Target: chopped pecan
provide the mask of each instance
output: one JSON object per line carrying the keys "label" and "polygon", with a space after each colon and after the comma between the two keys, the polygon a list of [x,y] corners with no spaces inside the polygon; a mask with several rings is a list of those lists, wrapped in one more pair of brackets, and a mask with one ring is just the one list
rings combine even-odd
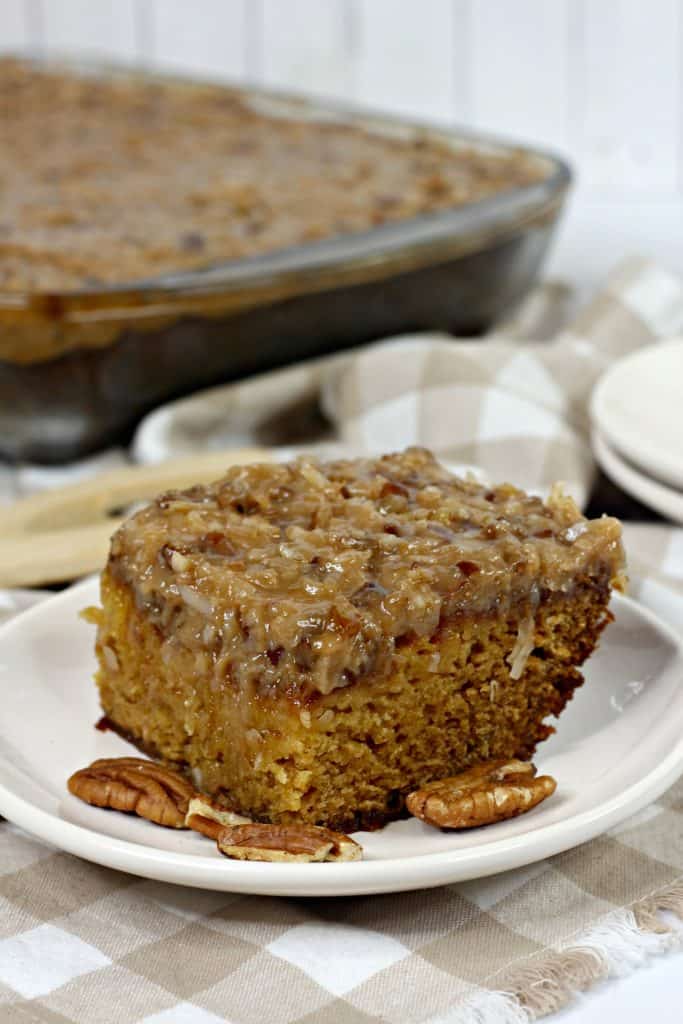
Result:
{"label": "chopped pecan", "polygon": [[280,862],[292,861],[297,862],[345,861],[361,859],[362,847],[348,836],[322,827],[307,825],[275,825],[254,823],[223,828],[217,838],[217,845],[220,852],[234,859]]}
{"label": "chopped pecan", "polygon": [[195,795],[190,801],[185,821],[185,826],[199,832],[213,840],[217,840],[219,834],[225,827],[250,823],[250,819],[234,812],[223,808],[217,805],[207,797]]}
{"label": "chopped pecan", "polygon": [[335,838],[333,847],[331,853],[325,858],[329,861],[342,862],[354,861],[362,859],[362,846],[350,837],[343,833],[338,833],[332,832]]}
{"label": "chopped pecan", "polygon": [[97,760],[88,767],[78,771],[69,778],[67,785],[73,795],[92,805],[133,813],[157,824],[175,828],[184,828],[189,802],[196,795],[192,786],[178,774],[152,761],[130,757]]}
{"label": "chopped pecan", "polygon": [[516,760],[495,760],[480,764],[459,775],[430,783],[407,797],[406,805],[410,813],[427,823],[438,827],[459,829],[491,824],[526,812],[554,793],[557,782],[549,776],[536,777],[536,770],[533,764]]}

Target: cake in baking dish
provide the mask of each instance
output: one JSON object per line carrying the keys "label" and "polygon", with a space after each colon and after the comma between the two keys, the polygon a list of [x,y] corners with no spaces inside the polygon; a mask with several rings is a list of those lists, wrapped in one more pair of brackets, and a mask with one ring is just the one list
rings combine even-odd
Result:
{"label": "cake in baking dish", "polygon": [[218,482],[166,494],[128,519],[114,536],[97,613],[98,687],[108,722],[143,750],[190,774],[197,788],[249,817],[265,821],[318,823],[345,830],[378,825],[401,814],[405,796],[413,789],[492,758],[527,757],[553,729],[546,719],[559,715],[582,680],[580,669],[608,620],[609,591],[624,578],[620,526],[615,519],[585,520],[571,499],[555,492],[546,503],[507,484],[489,488],[451,474],[423,449],[376,458],[326,462],[305,458],[289,463],[232,467]]}
{"label": "cake in baking dish", "polygon": [[306,106],[283,117],[283,104],[249,91],[130,73],[95,74],[4,58],[0,67],[0,290],[54,292],[107,287],[220,264],[336,236],[368,231],[380,225],[443,211],[538,182],[548,175],[548,164],[524,152],[499,147],[442,141],[435,131],[394,129],[389,135],[343,118],[311,117]]}

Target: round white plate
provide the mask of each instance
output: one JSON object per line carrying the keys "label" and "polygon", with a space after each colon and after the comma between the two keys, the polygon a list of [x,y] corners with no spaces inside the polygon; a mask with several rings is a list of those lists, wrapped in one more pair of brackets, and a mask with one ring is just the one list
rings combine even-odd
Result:
{"label": "round white plate", "polygon": [[12,588],[0,590],[0,625],[13,618],[19,613],[48,598],[46,591]]}
{"label": "round white plate", "polygon": [[625,460],[609,443],[599,430],[594,429],[592,433],[592,445],[597,461],[610,478],[627,492],[667,518],[683,525],[683,491],[677,490],[647,476]]}
{"label": "round white plate", "polygon": [[422,888],[483,876],[528,864],[576,845],[608,829],[661,794],[683,770],[683,650],[675,635],[651,614],[626,598],[614,599],[615,622],[608,627],[602,645],[589,663],[586,682],[562,717],[557,735],[542,745],[536,759],[539,769],[558,778],[558,793],[528,814],[484,829],[448,834],[412,820],[397,822],[378,832],[357,834],[365,849],[364,861],[344,864],[270,864],[229,861],[217,853],[214,843],[196,834],[164,829],[134,817],[85,805],[66,792],[67,776],[97,757],[131,754],[131,747],[114,734],[98,732],[93,726],[100,712],[93,682],[93,629],[77,617],[79,609],[97,600],[97,583],[90,579],[17,617],[0,631],[0,813],[32,833],[66,851],[107,866],[159,880],[219,890],[293,896],[355,895]]}
{"label": "round white plate", "polygon": [[673,340],[648,346],[618,361],[602,377],[594,390],[591,402],[591,414],[594,424],[613,448],[649,477],[655,477],[676,488],[683,488],[683,340]]}

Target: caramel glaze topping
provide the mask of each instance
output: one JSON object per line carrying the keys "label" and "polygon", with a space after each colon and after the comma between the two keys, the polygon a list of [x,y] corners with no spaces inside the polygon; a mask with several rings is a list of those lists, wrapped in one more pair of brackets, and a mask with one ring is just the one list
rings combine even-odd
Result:
{"label": "caramel glaze topping", "polygon": [[409,638],[428,637],[459,616],[501,615],[529,623],[543,594],[571,593],[578,580],[590,576],[603,586],[620,584],[623,562],[619,523],[613,519],[585,520],[572,499],[555,492],[546,504],[507,484],[490,489],[450,474],[425,450],[415,448],[379,458],[322,463],[306,457],[285,465],[260,464],[235,467],[213,484],[165,494],[126,521],[113,538],[108,569],[114,579],[132,588],[138,605],[161,632],[170,654],[178,643],[196,651],[200,670],[212,674],[217,688],[234,685],[249,693],[287,693],[291,699],[305,701],[389,668],[396,645]]}

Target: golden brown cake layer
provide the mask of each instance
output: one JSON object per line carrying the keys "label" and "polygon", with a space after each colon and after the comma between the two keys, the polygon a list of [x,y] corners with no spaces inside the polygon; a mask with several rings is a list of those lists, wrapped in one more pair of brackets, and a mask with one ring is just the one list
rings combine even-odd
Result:
{"label": "golden brown cake layer", "polygon": [[0,289],[56,291],[137,281],[169,272],[191,270],[332,236],[364,231],[380,224],[453,207],[539,180],[539,165],[521,153],[498,154],[464,148],[454,155],[453,148],[422,136],[403,141],[332,122],[303,122],[260,113],[243,102],[235,92],[218,86],[182,84],[124,76],[105,78],[50,72],[6,59],[0,62]]}
{"label": "golden brown cake layer", "polygon": [[217,483],[167,494],[126,521],[114,537],[98,613],[98,679],[103,709],[113,725],[144,749],[188,770],[197,786],[248,816],[279,822],[299,820],[342,828],[379,823],[399,814],[407,791],[490,758],[527,757],[552,728],[544,719],[559,714],[582,677],[578,668],[591,652],[607,620],[610,586],[621,584],[623,564],[619,524],[609,518],[587,522],[570,499],[556,493],[547,504],[508,485],[489,489],[446,472],[426,450],[413,449],[377,459],[234,467]]}
{"label": "golden brown cake layer", "polygon": [[406,794],[430,781],[445,778],[490,758],[531,757],[538,742],[555,730],[545,719],[559,714],[583,680],[578,667],[590,654],[607,620],[608,578],[578,580],[571,600],[558,595],[542,598],[536,614],[531,651],[520,679],[510,679],[509,656],[517,641],[518,622],[494,616],[460,620],[431,637],[406,641],[397,647],[390,673],[371,677],[351,687],[317,697],[305,707],[275,693],[244,701],[233,687],[218,687],[197,664],[194,652],[180,647],[172,659],[164,658],[163,638],[136,607],[130,590],[104,574],[98,643],[100,695],[110,724],[147,753],[185,771],[198,788],[252,818],[282,823],[301,821],[345,830],[378,826],[402,814]]}

